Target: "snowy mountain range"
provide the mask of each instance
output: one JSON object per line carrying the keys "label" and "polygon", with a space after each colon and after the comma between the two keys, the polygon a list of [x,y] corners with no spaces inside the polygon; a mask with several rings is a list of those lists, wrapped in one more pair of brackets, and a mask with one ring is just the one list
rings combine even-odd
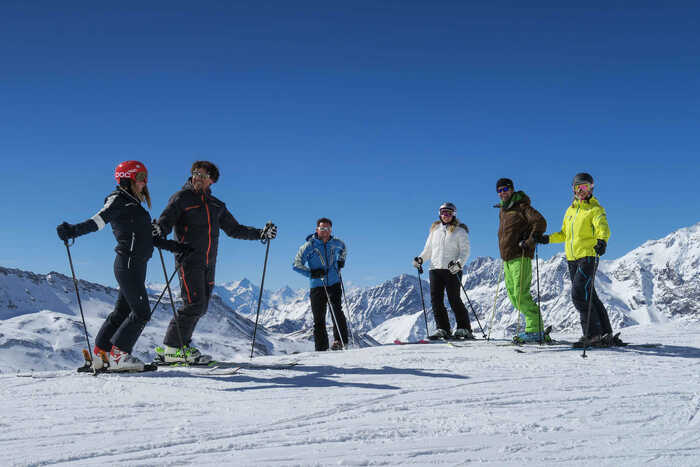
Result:
{"label": "snowy mountain range", "polygon": [[[700,321],[700,223],[679,230],[659,240],[650,240],[617,260],[601,260],[595,286],[609,312],[614,328],[673,320]],[[18,368],[54,369],[73,366],[81,360],[77,349],[85,346],[85,338],[72,279],[60,273],[39,274],[0,267],[0,371],[12,371]],[[347,290],[346,305],[353,334],[366,344],[424,337],[426,332],[417,275],[402,274],[376,286]],[[260,288],[248,279],[216,285],[208,314],[200,321],[195,336],[195,344],[222,359],[249,352]],[[311,336],[312,320],[307,289],[294,290],[286,286],[278,291],[263,291],[256,347],[257,354],[286,353],[313,349]],[[498,259],[478,257],[468,264],[462,281],[469,295],[463,299],[477,313],[478,324],[470,310],[473,330],[479,336],[481,327],[493,337],[509,337],[518,327],[518,314],[514,312],[502,285],[502,262]],[[544,320],[558,332],[579,332],[579,317],[570,300],[570,284],[565,256],[560,254],[539,263],[540,295]],[[118,293],[116,289],[80,280],[80,292],[89,334],[93,338],[101,323],[111,310]],[[167,293],[138,343],[135,353],[145,359],[161,340],[166,326],[173,315]],[[422,280],[429,332],[434,329],[430,306],[428,281]],[[151,304],[155,304],[163,285],[150,285]],[[533,279],[533,296],[537,296],[537,282]],[[179,301],[179,291],[174,290],[175,296]]]}

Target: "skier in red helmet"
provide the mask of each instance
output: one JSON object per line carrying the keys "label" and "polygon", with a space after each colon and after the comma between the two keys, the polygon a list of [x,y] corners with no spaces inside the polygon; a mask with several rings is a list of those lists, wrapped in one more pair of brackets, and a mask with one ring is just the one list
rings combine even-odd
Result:
{"label": "skier in red helmet", "polygon": [[103,355],[109,354],[108,358],[110,371],[144,371],[144,363],[132,354],[133,348],[151,315],[145,284],[147,262],[152,254],[154,245],[177,253],[186,253],[187,247],[154,235],[149,212],[141,205],[144,201],[151,208],[150,195],[147,186],[148,172],[144,164],[138,161],[124,161],[116,167],[114,176],[118,184],[115,190],[106,198],[103,208],[88,220],[78,224],[61,223],[57,228],[58,237],[65,242],[82,235],[102,229],[109,222],[117,241],[114,273],[119,286],[119,295],[113,311],[104,322],[97,335],[92,359],[95,369],[103,369]]}

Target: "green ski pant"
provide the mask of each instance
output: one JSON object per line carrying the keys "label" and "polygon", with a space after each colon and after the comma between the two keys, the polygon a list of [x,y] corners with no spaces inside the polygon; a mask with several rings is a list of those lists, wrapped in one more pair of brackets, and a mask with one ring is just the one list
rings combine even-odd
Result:
{"label": "green ski pant", "polygon": [[539,332],[541,329],[539,310],[530,293],[532,277],[532,260],[528,257],[523,257],[504,262],[504,271],[506,287],[509,299],[515,308],[524,314],[525,320],[525,332]]}

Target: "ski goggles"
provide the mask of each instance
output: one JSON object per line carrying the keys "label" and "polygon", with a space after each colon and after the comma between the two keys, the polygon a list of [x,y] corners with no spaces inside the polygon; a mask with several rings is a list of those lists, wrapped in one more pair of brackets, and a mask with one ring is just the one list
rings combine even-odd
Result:
{"label": "ski goggles", "polygon": [[331,227],[317,227],[317,229],[321,232],[329,232],[331,231]]}
{"label": "ski goggles", "polygon": [[440,215],[448,215],[453,216],[455,212],[449,209],[441,209],[439,212]]}
{"label": "ski goggles", "polygon": [[574,190],[577,192],[587,192],[591,190],[592,190],[594,185],[589,183],[581,183],[583,184],[578,184],[574,186]]}
{"label": "ski goggles", "polygon": [[508,192],[511,188],[507,186],[503,186],[505,187],[497,188],[497,193],[504,193]]}
{"label": "ski goggles", "polygon": [[138,182],[147,182],[147,172],[136,172],[133,177],[134,180]]}
{"label": "ski goggles", "polygon": [[196,178],[204,179],[208,179],[211,177],[210,174],[203,173],[196,170],[192,172],[192,176]]}

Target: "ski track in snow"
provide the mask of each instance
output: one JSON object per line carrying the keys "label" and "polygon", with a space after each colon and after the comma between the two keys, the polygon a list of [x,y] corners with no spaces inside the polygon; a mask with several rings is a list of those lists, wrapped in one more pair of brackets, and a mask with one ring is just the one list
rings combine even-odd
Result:
{"label": "ski track in snow", "polygon": [[[156,373],[94,376],[66,371],[39,372],[30,377],[0,374],[0,391],[5,402],[0,423],[4,436],[0,441],[5,465],[468,465],[627,465],[700,466],[700,324],[669,324],[626,328],[623,337],[631,342],[663,342],[660,348],[590,349],[584,361],[580,351],[557,347],[524,346],[524,354],[515,353],[513,347],[478,341],[458,348],[445,345],[391,345],[341,352],[299,354],[300,365],[282,369],[244,368],[236,375],[211,375],[204,369],[160,368]],[[256,360],[272,363],[286,361],[289,357],[262,357]]]}

